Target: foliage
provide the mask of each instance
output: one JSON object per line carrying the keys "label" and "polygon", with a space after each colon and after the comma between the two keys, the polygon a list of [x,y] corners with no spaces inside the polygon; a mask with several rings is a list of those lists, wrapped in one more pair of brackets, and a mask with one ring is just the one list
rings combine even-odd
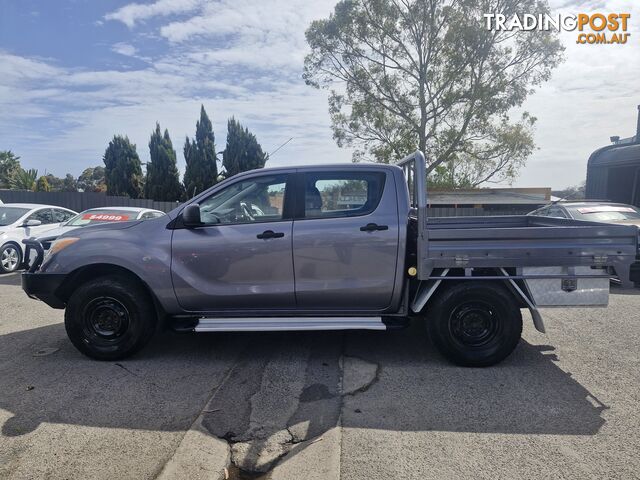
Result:
{"label": "foliage", "polygon": [[36,180],[38,177],[38,171],[34,169],[25,170],[21,168],[13,174],[9,181],[9,185],[11,189],[18,190],[29,190],[33,191],[36,187]]}
{"label": "foliage", "polygon": [[141,198],[143,189],[143,177],[141,163],[137,153],[135,145],[130,142],[127,136],[115,135],[109,143],[104,155],[103,160],[105,164],[105,176],[108,194],[116,196],[127,196],[131,198]]}
{"label": "foliage", "polygon": [[228,122],[226,145],[223,155],[223,164],[226,178],[242,172],[259,168],[263,168],[269,156],[263,151],[254,134],[250,133],[249,130],[232,117]]}
{"label": "foliage", "polygon": [[37,179],[35,187],[35,191],[40,192],[47,192],[51,191],[51,188],[47,179],[47,176],[41,176]]}
{"label": "foliage", "polygon": [[201,105],[200,118],[196,125],[196,135],[195,140],[190,140],[187,136],[184,147],[184,155],[186,163],[186,169],[184,177],[184,185],[186,192],[186,197],[190,198],[194,195],[203,191],[215,184],[218,176],[215,146],[215,138],[212,129],[212,124],[203,106]]}
{"label": "foliage", "polygon": [[354,161],[368,157],[380,162],[389,162],[402,157],[417,147],[425,152],[428,162],[428,171],[455,185],[475,186],[482,182],[513,179],[533,149],[533,127],[535,118],[525,113],[515,122],[510,117],[513,108],[521,106],[533,88],[549,78],[552,70],[561,61],[562,49],[555,32],[491,31],[486,28],[482,13],[502,13],[508,16],[524,11],[549,12],[546,0],[463,0],[452,2],[444,0],[341,0],[328,19],[314,21],[305,34],[312,51],[305,59],[304,78],[311,86],[331,89],[329,104],[334,136],[339,146],[355,146]]}
{"label": "foliage", "polygon": [[65,178],[61,178],[57,177],[52,174],[47,174],[45,177],[49,186],[49,191],[60,192],[58,191],[69,192],[77,192],[77,181],[74,176],[68,173]]}
{"label": "foliage", "polygon": [[0,188],[8,188],[10,185],[10,179],[20,170],[21,166],[19,161],[20,157],[15,155],[10,149],[5,151],[0,151]]}
{"label": "foliage", "polygon": [[78,178],[77,183],[77,188],[85,192],[106,192],[105,168],[101,166],[86,168]]}
{"label": "foliage", "polygon": [[182,199],[184,195],[184,190],[179,177],[176,160],[176,153],[172,145],[168,130],[165,129],[164,136],[161,132],[159,123],[156,123],[156,129],[152,134],[149,142],[150,156],[150,161],[147,165],[146,171],[145,192],[145,198],[152,199],[158,201],[177,201]]}

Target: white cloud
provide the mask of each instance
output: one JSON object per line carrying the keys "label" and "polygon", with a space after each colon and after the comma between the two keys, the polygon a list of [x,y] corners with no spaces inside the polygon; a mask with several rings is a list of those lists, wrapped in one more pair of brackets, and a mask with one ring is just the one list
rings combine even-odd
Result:
{"label": "white cloud", "polygon": [[[630,22],[630,42],[625,45],[576,45],[577,32],[562,32],[561,38],[566,48],[566,61],[555,70],[551,81],[543,85],[525,104],[525,108],[538,118],[535,140],[539,148],[532,156],[515,185],[520,186],[548,186],[559,188],[578,184],[586,179],[587,158],[594,150],[608,144],[610,135],[631,136],[635,133],[637,111],[636,106],[640,101],[638,82],[640,75],[640,31],[637,22]],[[554,13],[629,12],[632,19],[640,17],[640,4],[621,0],[603,2],[554,0],[551,5]]]}
{"label": "white cloud", "polygon": [[112,49],[114,52],[124,56],[133,56],[137,53],[137,49],[132,45],[124,42],[120,42],[113,45]]}
{"label": "white cloud", "polygon": [[[218,148],[223,149],[227,118],[234,115],[254,132],[267,152],[272,150],[291,137],[295,139],[273,157],[271,165],[349,161],[350,150],[338,148],[332,138],[325,92],[306,87],[300,77],[307,47],[303,32],[312,20],[327,17],[333,8],[334,0],[311,2],[304,0],[160,0],[150,3],[131,3],[104,16],[104,20],[119,21],[133,30],[113,46],[114,52],[147,60],[144,68],[118,70],[114,68],[62,68],[53,59],[20,57],[0,51],[0,109],[12,115],[0,117],[0,135],[11,142],[2,147],[16,150],[27,166],[46,168],[56,174],[79,173],[87,166],[99,164],[107,142],[114,133],[126,133],[137,146],[143,161],[148,157],[147,142],[156,120],[169,130],[183,168],[182,147],[186,135],[193,136],[201,102],[212,118]],[[621,46],[575,45],[575,32],[563,34],[567,60],[554,73],[553,78],[526,102],[525,108],[538,118],[536,137],[538,148],[515,185],[564,187],[583,180],[589,153],[608,142],[609,135],[632,136],[635,124],[640,58],[638,22],[632,22],[632,43]],[[552,0],[554,11],[630,11],[633,20],[640,17],[640,6],[619,0],[605,2]],[[149,50],[147,42],[155,42]]]}
{"label": "white cloud", "polygon": [[128,4],[104,16],[104,20],[114,20],[122,22],[130,28],[134,27],[136,23],[143,21],[156,16],[164,16],[187,13],[192,11],[202,4],[204,0],[159,0],[150,4],[134,3]]}

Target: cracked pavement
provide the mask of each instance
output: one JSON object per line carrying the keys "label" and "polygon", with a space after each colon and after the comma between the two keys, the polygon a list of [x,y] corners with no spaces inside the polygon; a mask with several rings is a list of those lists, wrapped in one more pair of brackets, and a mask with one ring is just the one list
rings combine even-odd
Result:
{"label": "cracked pavement", "polygon": [[639,314],[640,292],[615,289],[609,309],[544,310],[548,335],[537,335],[526,315],[524,339],[514,354],[501,365],[486,369],[464,369],[447,364],[434,350],[418,325],[398,332],[330,332],[187,335],[167,334],[155,339],[148,348],[129,361],[97,362],[84,358],[66,341],[61,313],[29,299],[9,279],[0,290],[0,394],[0,478],[195,479],[255,479],[286,480],[478,478],[640,478],[640,417],[637,406],[640,401]]}

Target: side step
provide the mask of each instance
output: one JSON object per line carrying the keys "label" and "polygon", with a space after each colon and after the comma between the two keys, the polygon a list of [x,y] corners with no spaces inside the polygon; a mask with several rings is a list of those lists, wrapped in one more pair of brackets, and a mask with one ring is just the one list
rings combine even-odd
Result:
{"label": "side step", "polygon": [[201,318],[193,330],[197,332],[220,332],[249,331],[293,331],[316,330],[342,330],[355,329],[378,330],[386,330],[387,328],[381,317],[265,317],[261,318]]}

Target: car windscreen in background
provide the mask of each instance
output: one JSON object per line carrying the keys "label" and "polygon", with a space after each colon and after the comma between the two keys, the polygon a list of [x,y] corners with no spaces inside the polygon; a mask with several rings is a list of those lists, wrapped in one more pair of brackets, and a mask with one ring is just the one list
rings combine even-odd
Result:
{"label": "car windscreen in background", "polygon": [[95,210],[93,211],[89,210],[81,213],[72,218],[66,225],[69,226],[84,226],[92,224],[116,222],[122,222],[136,219],[138,212],[113,209],[115,210]]}
{"label": "car windscreen in background", "polygon": [[631,206],[620,206],[596,205],[595,206],[581,207],[570,210],[575,218],[594,221],[610,221],[633,220],[640,219],[640,211]]}
{"label": "car windscreen in background", "polygon": [[13,207],[8,207],[0,206],[0,226],[6,226],[11,224],[15,222],[29,211],[29,209]]}

